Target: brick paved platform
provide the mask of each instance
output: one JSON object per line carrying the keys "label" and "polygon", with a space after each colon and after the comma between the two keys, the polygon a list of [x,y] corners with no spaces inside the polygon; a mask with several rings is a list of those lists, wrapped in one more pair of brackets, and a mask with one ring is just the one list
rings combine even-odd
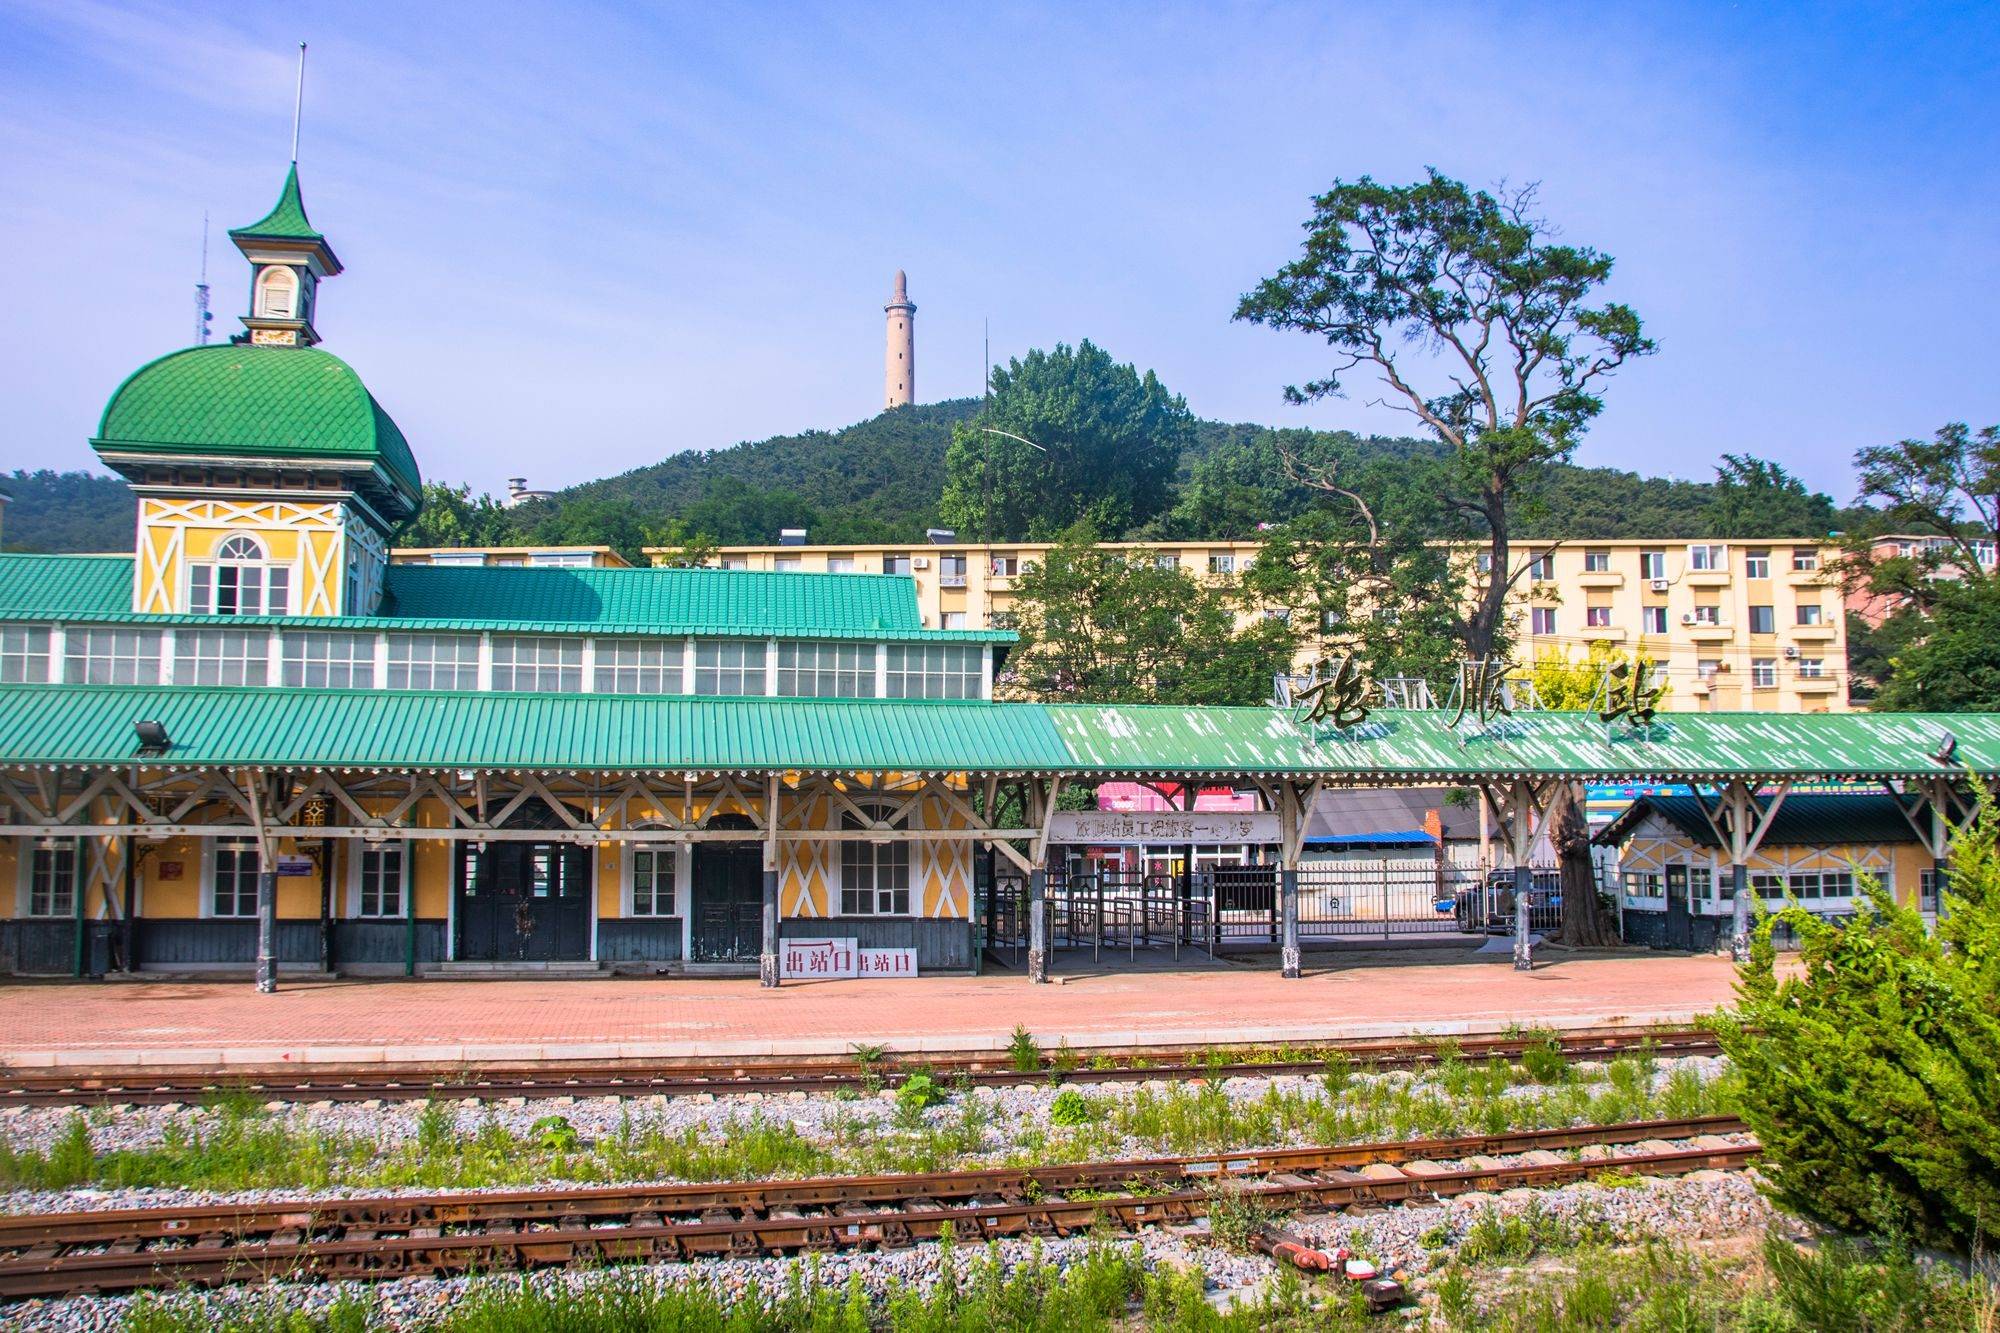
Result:
{"label": "brick paved platform", "polygon": [[769,992],[752,981],[676,979],[553,981],[290,981],[274,996],[260,996],[244,981],[0,985],[0,1062],[16,1067],[147,1063],[167,1065],[499,1061],[841,1053],[858,1041],[911,1050],[1003,1047],[1014,1024],[1026,1024],[1046,1045],[1191,1044],[1225,1040],[1271,1042],[1412,1032],[1477,1033],[1521,1023],[1563,1027],[1680,1022],[1730,1001],[1733,973],[1727,959],[1643,953],[1587,956],[1548,951],[1531,974],[1516,973],[1501,959],[1418,961],[1394,954],[1309,958],[1306,977],[1287,983],[1265,962],[1086,973],[1034,988],[1017,975],[791,983]]}

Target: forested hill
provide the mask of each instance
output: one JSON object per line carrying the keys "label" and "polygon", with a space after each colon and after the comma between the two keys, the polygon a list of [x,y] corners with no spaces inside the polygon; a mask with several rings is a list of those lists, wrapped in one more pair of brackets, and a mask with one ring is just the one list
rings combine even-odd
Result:
{"label": "forested hill", "polygon": [[[720,544],[771,543],[783,527],[805,527],[813,542],[914,541],[936,523],[951,428],[977,413],[979,400],[963,399],[899,409],[838,430],[786,435],[715,450],[685,452],[633,471],[566,489],[551,503],[489,513],[489,526],[418,541],[491,543],[590,542],[635,549],[670,521]],[[1395,493],[1422,490],[1433,509],[1440,445],[1425,441],[1201,421],[1183,458],[1172,506],[1131,536],[1194,539],[1253,536],[1258,524],[1295,514],[1306,494],[1283,479],[1278,449],[1328,448],[1342,456],[1342,475],[1361,485],[1385,515],[1408,509]],[[1712,482],[1672,480],[1614,470],[1563,465],[1548,470],[1517,515],[1517,535],[1582,538],[1801,535],[1825,531],[1841,519],[1826,496],[1800,495],[1774,512],[1732,521]],[[134,501],[121,480],[110,476],[44,471],[15,473],[3,483],[15,496],[6,513],[4,537],[7,549],[54,551],[129,550],[135,525]]]}

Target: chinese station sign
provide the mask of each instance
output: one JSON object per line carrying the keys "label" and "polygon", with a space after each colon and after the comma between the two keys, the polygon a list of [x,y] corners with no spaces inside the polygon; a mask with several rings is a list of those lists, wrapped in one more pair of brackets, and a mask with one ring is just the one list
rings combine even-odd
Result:
{"label": "chinese station sign", "polygon": [[786,978],[813,979],[870,978],[912,978],[918,974],[915,948],[861,948],[854,937],[839,938],[789,938],[784,940],[780,956],[780,976]]}
{"label": "chinese station sign", "polygon": [[1048,839],[1052,844],[1115,845],[1182,844],[1276,844],[1279,840],[1279,820],[1275,811],[1100,811],[1062,811],[1052,815]]}

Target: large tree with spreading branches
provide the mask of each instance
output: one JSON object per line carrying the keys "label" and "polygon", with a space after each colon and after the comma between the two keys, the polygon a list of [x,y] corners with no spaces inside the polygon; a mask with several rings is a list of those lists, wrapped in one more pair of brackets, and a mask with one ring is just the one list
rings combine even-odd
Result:
{"label": "large tree with spreading branches", "polygon": [[1340,181],[1314,201],[1303,254],[1242,298],[1235,318],[1321,337],[1334,362],[1322,377],[1284,391],[1294,404],[1346,393],[1357,376],[1383,384],[1385,401],[1410,415],[1452,450],[1456,473],[1449,501],[1487,539],[1493,575],[1477,593],[1461,627],[1468,657],[1489,657],[1504,637],[1508,589],[1524,572],[1510,565],[1509,501],[1521,483],[1541,466],[1567,458],[1603,405],[1602,388],[1622,364],[1655,350],[1635,311],[1622,303],[1597,300],[1614,260],[1595,249],[1558,243],[1553,228],[1536,215],[1534,189],[1473,190],[1432,170],[1423,181],[1405,186]]}

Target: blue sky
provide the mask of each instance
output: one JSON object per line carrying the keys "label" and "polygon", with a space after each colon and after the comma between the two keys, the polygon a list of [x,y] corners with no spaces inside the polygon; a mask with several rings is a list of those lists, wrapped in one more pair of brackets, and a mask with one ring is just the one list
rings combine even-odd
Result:
{"label": "blue sky", "polygon": [[2000,273],[2000,10],[1993,6],[986,5],[173,4],[0,0],[0,251],[8,257],[0,365],[10,424],[0,465],[77,467],[109,391],[141,361],[189,342],[202,215],[210,211],[218,330],[236,329],[248,275],[221,232],[262,216],[286,167],[295,42],[311,42],[301,166],[308,208],[349,268],[323,290],[318,325],[407,431],[427,474],[497,490],[506,474],[558,485],[625,470],[672,452],[865,419],[881,402],[882,305],[901,266],[917,304],[919,397],[976,394],[985,317],[997,358],[1084,336],[1159,374],[1204,417],[1400,431],[1370,393],[1294,409],[1280,390],[1322,369],[1312,341],[1229,322],[1236,297],[1294,253],[1311,194],[1338,178],[1415,179],[1428,164],[1474,183],[1535,181],[1566,238],[1616,255],[1615,295],[1640,309],[1662,350],[1620,377],[1579,461],[1705,478],[1723,450],[1770,455],[1846,499],[1852,450],[1962,420],[2000,420],[1993,306]]}

